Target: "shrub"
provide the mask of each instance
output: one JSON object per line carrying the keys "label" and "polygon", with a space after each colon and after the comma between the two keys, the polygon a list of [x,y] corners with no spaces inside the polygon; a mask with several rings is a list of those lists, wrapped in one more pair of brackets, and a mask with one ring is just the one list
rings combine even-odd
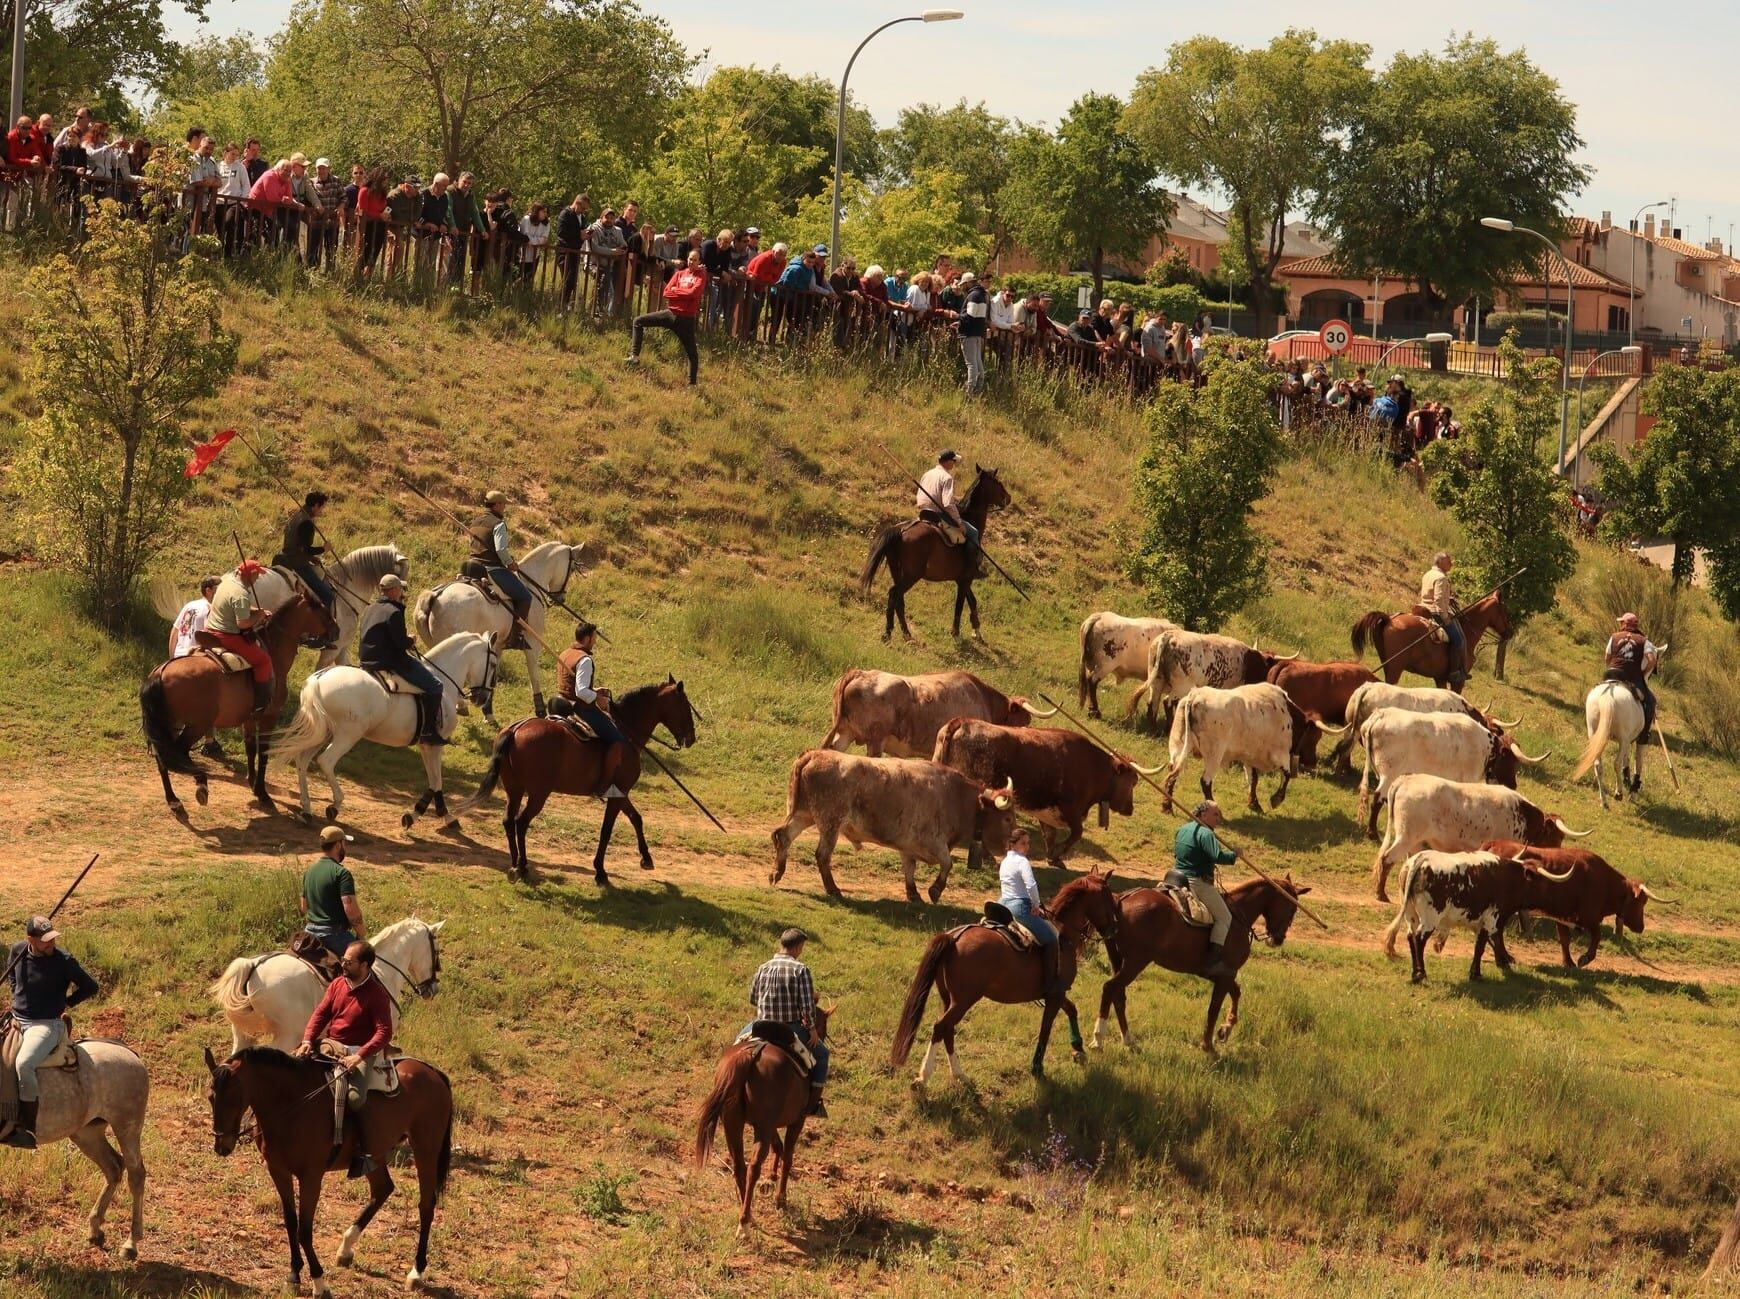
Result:
{"label": "shrub", "polygon": [[1524,328],[1543,329],[1550,327],[1556,329],[1563,328],[1564,316],[1559,312],[1549,312],[1543,309],[1531,309],[1511,311],[1494,311],[1482,318],[1482,331],[1503,334],[1513,328],[1520,329]]}
{"label": "shrub", "polygon": [[[1192,321],[1200,312],[1225,313],[1229,304],[1209,300],[1195,287],[1187,284],[1159,285],[1133,283],[1108,279],[1105,283],[1105,296],[1117,302],[1129,302],[1141,312],[1165,311],[1171,321]],[[1091,277],[1070,274],[1022,272],[1005,276],[1003,281],[1020,294],[1034,289],[1052,292],[1055,298],[1053,317],[1061,319],[1073,314],[1079,288],[1091,286]]]}
{"label": "shrub", "polygon": [[1718,626],[1683,666],[1684,689],[1680,692],[1679,701],[1689,732],[1700,742],[1729,759],[1740,758],[1740,633],[1730,626]]}

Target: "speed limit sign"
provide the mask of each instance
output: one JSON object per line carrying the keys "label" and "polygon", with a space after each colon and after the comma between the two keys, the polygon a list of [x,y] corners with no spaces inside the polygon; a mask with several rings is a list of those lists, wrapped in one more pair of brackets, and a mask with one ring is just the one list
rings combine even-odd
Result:
{"label": "speed limit sign", "polygon": [[1334,356],[1339,356],[1348,350],[1353,340],[1353,330],[1347,322],[1340,320],[1334,320],[1324,324],[1319,331],[1320,340],[1327,351]]}

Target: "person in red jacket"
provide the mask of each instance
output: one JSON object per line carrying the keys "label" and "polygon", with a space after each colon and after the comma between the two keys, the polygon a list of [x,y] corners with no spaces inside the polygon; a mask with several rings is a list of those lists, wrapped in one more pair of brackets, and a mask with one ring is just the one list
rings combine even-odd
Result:
{"label": "person in red jacket", "polygon": [[749,259],[743,271],[749,283],[748,311],[745,327],[746,336],[752,339],[755,334],[761,309],[768,295],[783,274],[788,264],[788,248],[785,242],[776,242],[771,249],[757,253]]}
{"label": "person in red jacket", "polygon": [[688,254],[685,266],[667,280],[664,290],[667,309],[637,316],[631,324],[631,355],[625,359],[628,365],[638,365],[644,330],[648,328],[667,328],[676,335],[688,359],[690,386],[697,384],[699,359],[696,338],[696,318],[706,294],[709,278],[698,249]]}
{"label": "person in red jacket", "polygon": [[[374,974],[375,953],[371,944],[361,939],[348,945],[342,959],[342,976],[332,980],[308,1023],[295,1056],[308,1059],[319,1053],[333,1060],[339,1068],[334,1080],[335,1110],[333,1140],[335,1150],[342,1142],[345,1111],[362,1111],[368,1091],[379,1089],[380,1070],[393,1030],[391,997]],[[365,1176],[375,1165],[366,1152],[366,1141],[360,1141],[348,1172],[351,1178]],[[365,1121],[359,1112],[358,1123]]]}

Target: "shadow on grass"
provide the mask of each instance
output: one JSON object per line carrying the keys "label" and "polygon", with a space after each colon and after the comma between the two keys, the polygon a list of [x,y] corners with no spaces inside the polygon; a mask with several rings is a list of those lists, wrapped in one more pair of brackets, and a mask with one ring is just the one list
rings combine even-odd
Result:
{"label": "shadow on grass", "polygon": [[1529,970],[1515,968],[1507,974],[1487,975],[1479,980],[1452,977],[1448,980],[1450,994],[1496,1010],[1516,1009],[1529,1010],[1544,1007],[1571,1007],[1593,1004],[1610,1011],[1620,1004],[1608,993],[1608,988],[1651,993],[1687,995],[1702,1003],[1709,999],[1701,986],[1664,979],[1606,971],[1568,971],[1560,966]]}
{"label": "shadow on grass", "polygon": [[[940,1229],[897,1216],[874,1198],[850,1197],[836,1214],[812,1217],[802,1226],[780,1235],[786,1242],[812,1260],[877,1258],[887,1251],[913,1246],[926,1247],[941,1234]],[[802,1174],[802,1164],[796,1164],[797,1176]],[[762,1194],[758,1192],[756,1208],[760,1207]]]}
{"label": "shadow on grass", "polygon": [[221,1296],[252,1296],[257,1291],[218,1273],[161,1262],[143,1261],[128,1268],[124,1285],[118,1284],[115,1270],[110,1266],[88,1267],[66,1264],[38,1257],[23,1256],[14,1261],[11,1275],[33,1283],[50,1299],[107,1299],[121,1293],[131,1296],[182,1296],[196,1291]]}
{"label": "shadow on grass", "polygon": [[534,885],[531,890],[535,900],[575,918],[632,932],[668,933],[681,930],[725,938],[735,943],[761,943],[766,937],[766,924],[753,917],[739,914],[688,893],[669,881],[658,880],[634,889],[582,890],[566,886]]}
{"label": "shadow on grass", "polygon": [[1639,816],[1654,827],[1673,835],[1690,838],[1713,839],[1727,839],[1732,837],[1740,821],[1697,811],[1681,805],[1644,801],[1636,803]]}

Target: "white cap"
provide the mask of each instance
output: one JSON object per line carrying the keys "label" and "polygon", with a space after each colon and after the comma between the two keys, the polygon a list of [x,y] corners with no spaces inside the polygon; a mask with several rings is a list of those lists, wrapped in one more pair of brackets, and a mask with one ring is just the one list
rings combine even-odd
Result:
{"label": "white cap", "polygon": [[330,169],[331,165],[330,160],[324,156],[316,159],[314,166],[317,168],[325,167]]}

